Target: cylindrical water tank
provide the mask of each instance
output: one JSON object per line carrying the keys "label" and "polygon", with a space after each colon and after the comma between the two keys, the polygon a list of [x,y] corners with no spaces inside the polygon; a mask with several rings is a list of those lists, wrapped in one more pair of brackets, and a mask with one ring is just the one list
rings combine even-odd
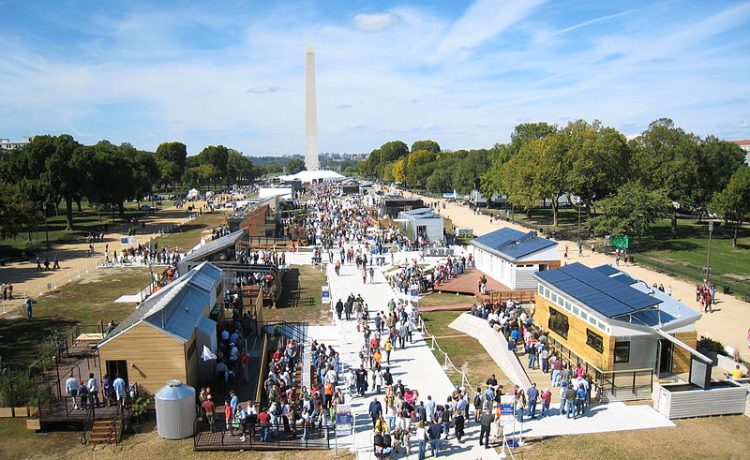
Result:
{"label": "cylindrical water tank", "polygon": [[157,426],[157,431],[160,437],[167,439],[180,439],[192,436],[194,424],[197,415],[196,412],[195,389],[190,386],[182,384],[179,380],[171,380],[155,394],[155,403]]}

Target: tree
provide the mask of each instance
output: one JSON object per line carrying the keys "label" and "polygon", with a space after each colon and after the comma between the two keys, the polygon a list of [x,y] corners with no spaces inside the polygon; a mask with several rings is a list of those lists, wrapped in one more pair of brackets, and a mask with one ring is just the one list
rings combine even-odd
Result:
{"label": "tree", "polygon": [[530,142],[524,145],[514,159],[520,159],[527,162],[525,167],[533,169],[529,171],[531,179],[531,194],[540,199],[550,199],[553,213],[553,226],[558,227],[559,200],[565,192],[570,190],[571,180],[572,157],[569,153],[569,139],[564,133],[555,133]]}
{"label": "tree", "polygon": [[479,190],[481,187],[481,178],[483,174],[491,165],[489,151],[483,150],[475,150],[459,152],[454,152],[453,156],[459,156],[453,169],[452,181],[453,187],[458,193],[465,194],[469,193],[473,190]]}
{"label": "tree", "polygon": [[405,178],[405,183],[407,187],[420,188],[424,187],[429,176],[433,173],[435,165],[433,164],[437,158],[436,154],[425,150],[421,150],[415,152],[409,153],[405,160],[404,174]]}
{"label": "tree", "polygon": [[411,152],[415,152],[420,150],[424,150],[433,153],[440,153],[441,149],[438,143],[432,140],[417,140],[412,144],[411,148]]}
{"label": "tree", "polygon": [[710,204],[712,210],[720,214],[726,222],[730,222],[734,223],[735,229],[733,237],[733,247],[737,249],[737,240],[739,227],[750,218],[750,167],[746,166],[742,166],[734,172],[725,188],[721,191],[715,194]]}
{"label": "tree", "polygon": [[430,192],[439,193],[447,192],[452,190],[452,178],[451,173],[448,169],[442,168],[438,168],[428,178],[426,182],[426,187]]}
{"label": "tree", "polygon": [[305,164],[303,160],[297,158],[293,158],[286,163],[285,168],[287,174],[295,174],[306,169]]}
{"label": "tree", "polygon": [[[675,127],[673,121],[667,118],[662,118],[651,123],[646,131],[630,143],[633,159],[633,172],[637,174],[643,185],[652,190],[663,188],[671,201],[678,203],[681,208],[690,209],[695,203],[695,186],[698,182],[700,173],[697,158],[697,152],[699,148],[697,137],[680,129]],[[677,227],[677,208],[673,208],[672,221],[672,233],[676,235]]]}
{"label": "tree", "polygon": [[227,168],[229,156],[229,149],[222,145],[215,146],[211,145],[203,149],[198,156],[199,163],[202,165],[209,165],[213,167],[214,176],[210,178],[210,182],[218,181],[227,177]]}
{"label": "tree", "polygon": [[409,148],[403,141],[391,141],[384,144],[378,149],[379,161],[380,164],[387,163],[397,160],[409,154]]}
{"label": "tree", "polygon": [[743,151],[738,145],[731,142],[722,141],[710,135],[698,147],[696,160],[699,173],[693,187],[694,206],[699,213],[699,219],[707,212],[708,205],[715,193],[724,189],[735,171],[743,165],[745,156]]}
{"label": "tree", "polygon": [[187,149],[184,143],[177,142],[166,142],[159,145],[155,153],[157,162],[160,172],[160,179],[163,184],[176,184],[181,180],[186,167]]}
{"label": "tree", "polygon": [[124,144],[118,148],[105,139],[92,146],[88,147],[84,146],[76,152],[78,159],[88,162],[87,170],[83,171],[86,181],[86,195],[91,202],[101,205],[117,206],[120,215],[124,215],[124,201],[134,196],[133,179],[133,163],[130,159],[134,150],[129,144]]}
{"label": "tree", "polygon": [[402,158],[392,163],[391,174],[395,182],[401,182],[403,183],[406,179],[405,174],[406,162],[406,158]]}
{"label": "tree", "polygon": [[613,128],[601,127],[600,122],[596,121],[590,124],[582,120],[578,120],[567,125],[560,133],[566,136],[569,144],[569,152],[571,156],[570,192],[578,196],[586,206],[586,213],[590,218],[593,201],[613,195],[629,176],[630,158],[630,151],[625,138],[620,132]]}
{"label": "tree", "polygon": [[534,140],[541,139],[556,132],[557,132],[557,126],[542,122],[538,123],[526,123],[517,125],[511,135],[511,142],[509,146],[511,155],[514,155],[519,152],[524,145]]}
{"label": "tree", "polygon": [[630,181],[620,187],[615,195],[601,200],[597,203],[599,214],[590,221],[590,228],[597,235],[622,234],[642,236],[656,220],[663,216],[671,205],[670,201],[665,190],[661,189],[651,190],[637,181]]}
{"label": "tree", "polygon": [[258,171],[250,159],[242,154],[242,153],[229,148],[227,164],[226,184],[228,188],[232,182],[241,183],[244,181],[250,181],[258,176]]}

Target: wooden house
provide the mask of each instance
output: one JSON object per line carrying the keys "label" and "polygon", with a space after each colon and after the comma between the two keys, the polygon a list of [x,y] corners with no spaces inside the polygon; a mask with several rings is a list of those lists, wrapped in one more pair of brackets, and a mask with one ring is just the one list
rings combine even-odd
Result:
{"label": "wooden house", "polygon": [[215,353],[217,349],[217,324],[208,316],[221,297],[222,270],[205,261],[146,299],[99,344],[99,358],[101,371],[110,375],[113,380],[117,373],[129,384],[137,383],[140,388],[152,393],[164,386],[168,380],[176,379],[196,387],[213,375],[214,360],[205,362],[200,358],[204,345]]}
{"label": "wooden house", "polygon": [[614,267],[606,264],[592,269],[578,262],[553,270],[539,272],[534,275],[538,282],[534,322],[547,330],[556,344],[569,350],[579,358],[601,371],[611,373],[615,372],[651,369],[655,375],[690,372],[691,356],[695,354],[697,338],[695,324],[700,317],[699,313],[663,292],[633,278]]}

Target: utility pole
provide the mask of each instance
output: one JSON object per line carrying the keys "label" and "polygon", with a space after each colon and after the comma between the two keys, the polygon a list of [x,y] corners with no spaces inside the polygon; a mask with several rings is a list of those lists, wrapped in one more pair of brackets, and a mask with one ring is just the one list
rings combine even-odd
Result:
{"label": "utility pole", "polygon": [[50,248],[49,238],[48,233],[48,229],[47,208],[47,204],[45,201],[42,206],[43,208],[44,215],[45,221],[45,229],[46,245],[46,249],[49,250]]}
{"label": "utility pole", "polygon": [[714,227],[714,222],[709,220],[708,225],[708,232],[709,234],[708,238],[707,257],[707,263],[705,268],[706,274],[706,281],[710,281],[711,268],[710,264],[711,248],[711,243],[712,235]]}

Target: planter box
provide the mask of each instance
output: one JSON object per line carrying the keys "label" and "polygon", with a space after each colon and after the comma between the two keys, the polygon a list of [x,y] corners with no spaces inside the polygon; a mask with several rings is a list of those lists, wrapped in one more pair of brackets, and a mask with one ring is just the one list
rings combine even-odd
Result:
{"label": "planter box", "polygon": [[0,418],[12,418],[13,416],[13,409],[10,407],[0,407]]}
{"label": "planter box", "polygon": [[24,407],[15,407],[13,408],[14,414],[15,417],[20,418],[26,418],[29,416],[28,409],[25,405]]}
{"label": "planter box", "polygon": [[41,426],[40,419],[36,418],[30,418],[26,419],[26,426],[28,430],[32,430],[36,431],[41,430]]}

